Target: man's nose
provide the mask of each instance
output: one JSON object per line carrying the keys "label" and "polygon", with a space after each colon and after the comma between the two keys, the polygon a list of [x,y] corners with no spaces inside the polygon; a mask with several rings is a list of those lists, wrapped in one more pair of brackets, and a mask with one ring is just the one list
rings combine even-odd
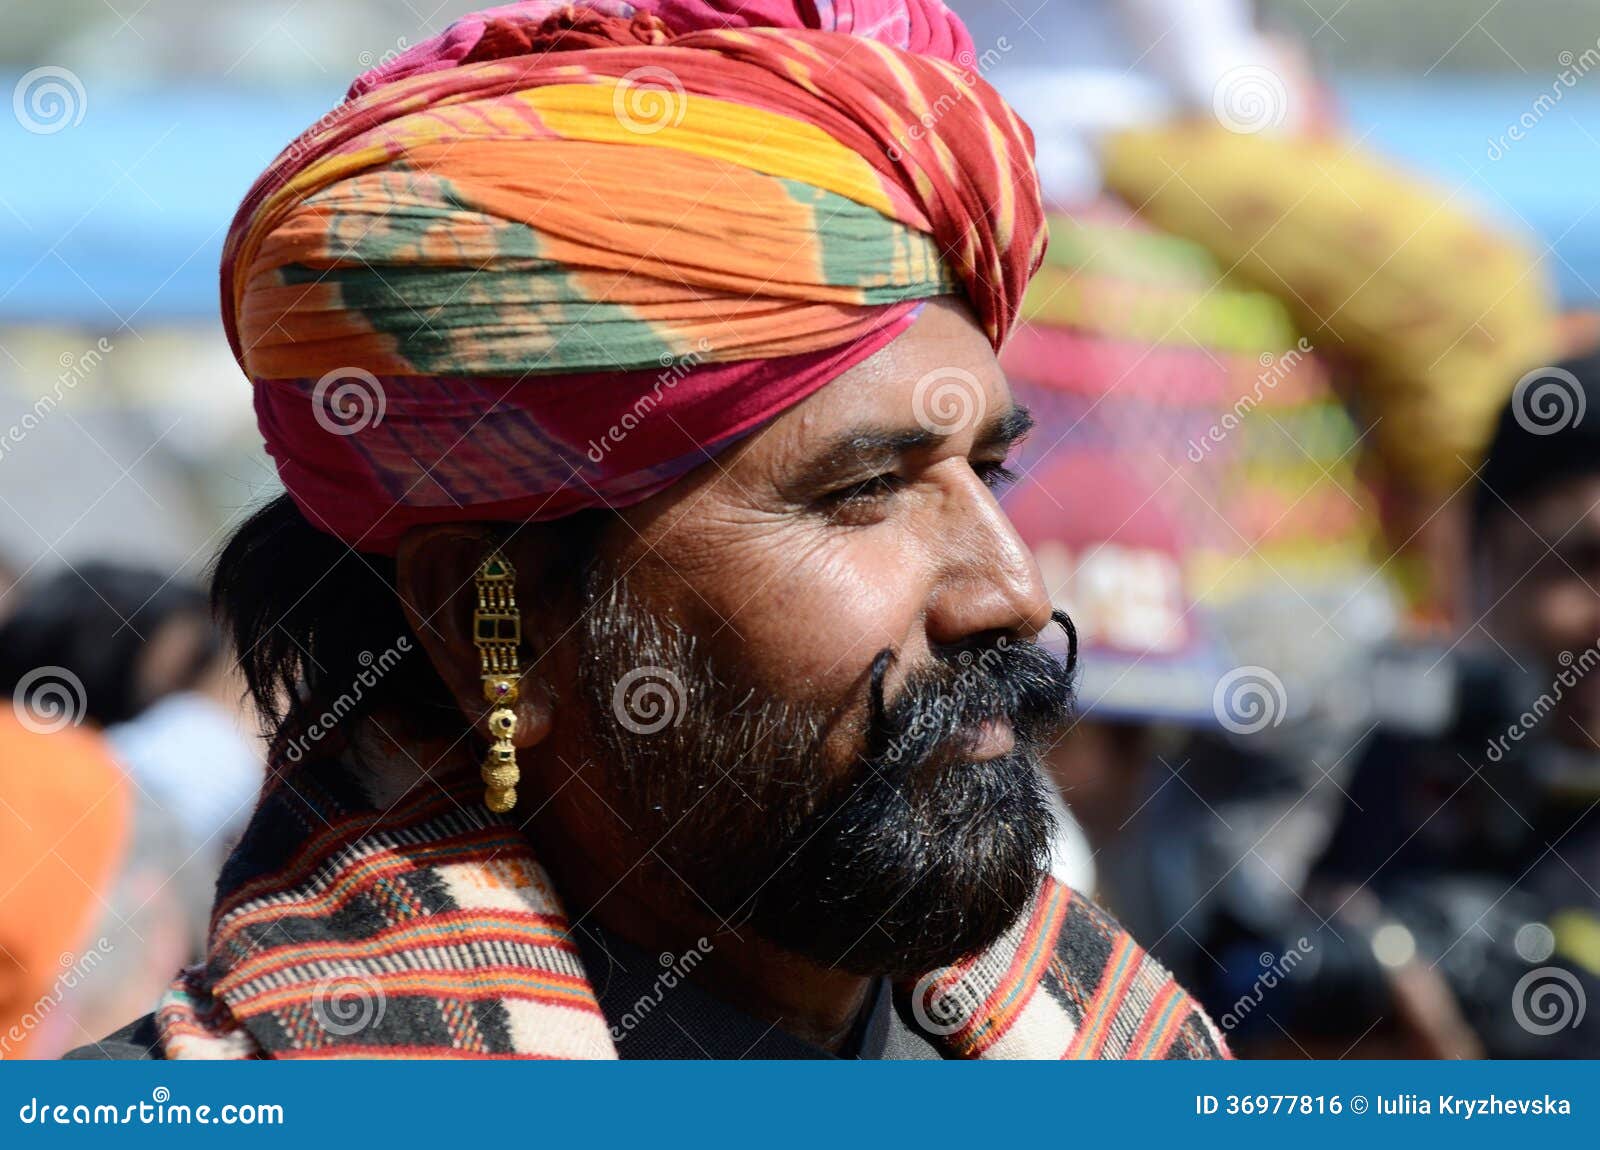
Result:
{"label": "man's nose", "polygon": [[938,546],[941,559],[940,577],[933,592],[926,616],[927,640],[932,646],[963,645],[987,634],[1025,640],[1033,639],[1051,623],[1052,604],[1033,556],[989,490],[975,479],[947,506],[948,520],[942,527]]}

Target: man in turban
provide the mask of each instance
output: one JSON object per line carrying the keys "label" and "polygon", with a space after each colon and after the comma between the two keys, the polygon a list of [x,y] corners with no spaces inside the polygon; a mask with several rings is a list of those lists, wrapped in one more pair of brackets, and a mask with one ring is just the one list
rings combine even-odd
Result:
{"label": "man in turban", "polygon": [[[356,81],[346,102],[285,151],[246,197],[224,252],[224,318],[287,493],[246,522],[219,558],[214,594],[231,623],[257,701],[278,724],[273,772],[250,827],[221,877],[208,954],[112,1050],[175,1057],[1217,1057],[1225,1048],[1210,1022],[1155,962],[1091,903],[1045,877],[1051,826],[1037,761],[1068,719],[1074,639],[992,494],[1030,417],[1012,401],[996,358],[1044,245],[1030,134],[974,71],[970,37],[939,0],[598,0],[567,6],[536,0],[476,14]],[[1038,642],[1054,621],[1069,635],[1065,660]]]}

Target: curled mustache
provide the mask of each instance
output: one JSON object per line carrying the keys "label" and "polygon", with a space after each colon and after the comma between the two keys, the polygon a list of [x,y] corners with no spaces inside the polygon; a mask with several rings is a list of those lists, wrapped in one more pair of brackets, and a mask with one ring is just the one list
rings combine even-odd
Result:
{"label": "curled mustache", "polygon": [[1065,661],[1059,661],[1036,642],[1000,639],[990,646],[962,649],[953,659],[942,659],[930,668],[910,675],[892,706],[885,699],[884,680],[896,656],[891,647],[875,655],[869,674],[869,713],[865,755],[870,761],[909,770],[930,758],[950,740],[990,720],[1007,719],[1021,748],[1036,748],[1070,719],[1073,688],[1078,659],[1077,630],[1065,611],[1056,610],[1051,617],[1066,633],[1068,643]]}

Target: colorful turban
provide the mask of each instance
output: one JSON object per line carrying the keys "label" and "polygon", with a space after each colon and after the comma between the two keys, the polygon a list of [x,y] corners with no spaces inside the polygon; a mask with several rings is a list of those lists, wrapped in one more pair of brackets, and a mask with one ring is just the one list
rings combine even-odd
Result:
{"label": "colorful turban", "polygon": [[390,551],[410,525],[454,519],[551,519],[587,507],[638,502],[874,353],[909,326],[922,299],[960,291],[998,349],[1044,252],[1044,228],[1029,131],[981,78],[966,29],[938,0],[594,0],[574,6],[534,0],[475,14],[357,79],[344,102],[283,152],[249,192],[229,233],[222,266],[223,318],[236,356],[254,385],[259,424],[286,488],[313,523],[365,551]]}

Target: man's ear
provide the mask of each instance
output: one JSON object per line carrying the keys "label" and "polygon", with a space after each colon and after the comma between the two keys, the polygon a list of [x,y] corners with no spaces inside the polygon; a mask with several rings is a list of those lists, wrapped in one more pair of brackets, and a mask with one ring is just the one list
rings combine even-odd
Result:
{"label": "man's ear", "polygon": [[[473,614],[476,603],[475,575],[492,548],[488,534],[480,524],[435,524],[412,529],[403,537],[396,555],[397,590],[408,623],[463,713],[487,739],[486,721],[493,706],[484,696],[479,653],[473,641]],[[518,748],[532,746],[548,736],[554,718],[550,691],[541,676],[524,666],[516,705],[517,722],[513,741]],[[525,573],[519,572],[518,602],[525,605]]]}

